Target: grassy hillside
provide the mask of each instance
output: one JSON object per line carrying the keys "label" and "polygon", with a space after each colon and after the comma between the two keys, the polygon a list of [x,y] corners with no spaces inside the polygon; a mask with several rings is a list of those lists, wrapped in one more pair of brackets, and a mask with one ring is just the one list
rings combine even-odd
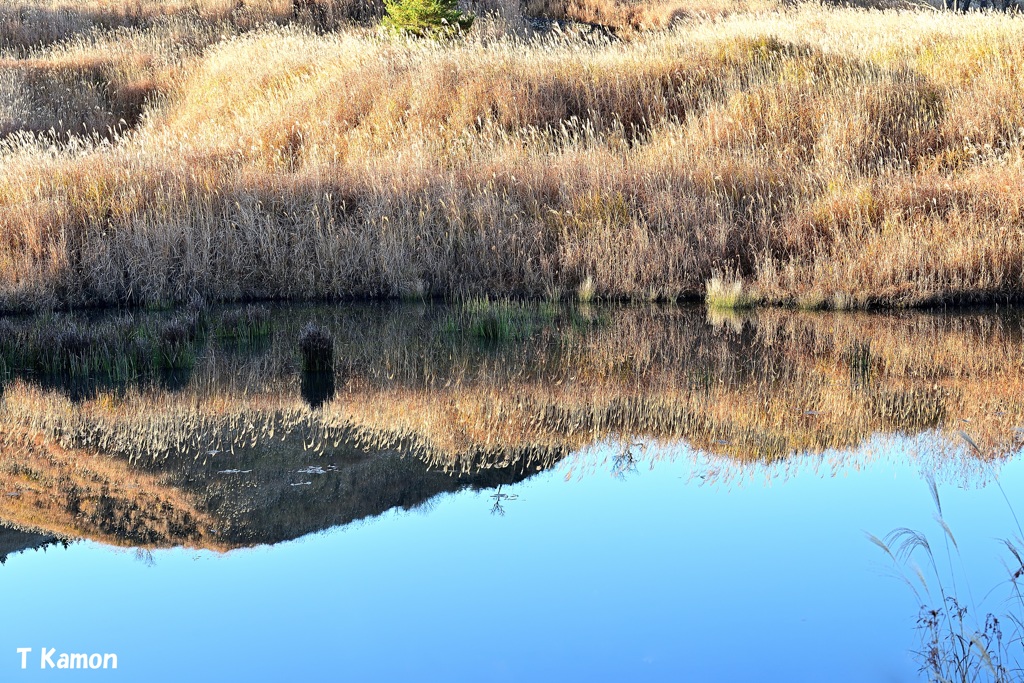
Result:
{"label": "grassy hillside", "polygon": [[[91,9],[39,0],[0,14],[0,309],[184,302],[197,293],[209,299],[502,295],[572,297],[583,284],[598,297],[643,300],[704,297],[709,279],[741,283],[748,300],[838,309],[1024,299],[1024,19],[1012,13],[941,13],[929,9],[879,10],[721,2],[700,6],[558,3],[498,6],[459,43],[408,42],[382,36],[372,26],[380,8],[331,3],[330,23],[277,2],[183,4],[97,2]],[[553,24],[554,19],[605,23],[601,31],[580,23]]]}

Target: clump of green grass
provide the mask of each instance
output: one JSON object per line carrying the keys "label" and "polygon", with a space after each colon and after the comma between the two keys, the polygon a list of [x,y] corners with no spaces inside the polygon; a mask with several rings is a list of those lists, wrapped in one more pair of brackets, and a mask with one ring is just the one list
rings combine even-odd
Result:
{"label": "clump of green grass", "polygon": [[224,340],[231,340],[243,344],[248,344],[268,336],[272,331],[271,313],[267,307],[251,305],[242,308],[236,308],[225,311],[219,317],[213,328],[213,333],[216,338]]}
{"label": "clump of green grass", "polygon": [[90,374],[105,362],[105,358],[108,354],[110,341],[116,341],[86,326],[81,326],[74,322],[63,329],[56,329],[52,339],[52,346],[43,349],[39,359],[39,367],[50,374],[64,373],[74,376],[84,376]]}
{"label": "clump of green grass", "polygon": [[590,303],[594,300],[596,291],[595,284],[592,277],[588,275],[580,284],[577,289],[577,297],[580,303]]}
{"label": "clump of green grass", "polygon": [[116,381],[128,379],[137,376],[145,365],[145,360],[138,351],[139,345],[133,343],[131,320],[127,317],[113,320],[101,325],[94,325],[67,318],[46,317],[31,327],[22,331],[13,354],[16,367],[44,376],[61,376],[78,379],[100,377]]}
{"label": "clump of green grass", "polygon": [[181,370],[193,368],[196,361],[196,352],[195,347],[200,331],[200,322],[195,313],[176,316],[157,325],[154,337],[152,354],[154,367],[163,370]]}
{"label": "clump of green grass", "polygon": [[86,321],[73,316],[52,314],[18,324],[10,320],[0,320],[0,376],[9,377],[15,374],[30,374],[39,377],[64,377],[72,379],[93,379],[117,382],[132,381],[155,371],[189,369],[195,365],[197,345],[203,333],[201,312],[191,308],[177,315],[140,318],[127,314],[99,321]]}
{"label": "clump of green grass", "polygon": [[532,335],[536,327],[536,311],[528,304],[505,299],[493,301],[486,297],[470,300],[463,304],[463,310],[468,319],[464,327],[470,336],[487,341],[505,341],[526,339]]}
{"label": "clump of green grass", "polygon": [[706,285],[706,303],[709,308],[735,310],[749,308],[757,304],[757,298],[746,289],[744,283],[739,279],[727,281],[718,275],[710,279]]}
{"label": "clump of green grass", "polygon": [[590,304],[563,304],[549,299],[541,302],[519,301],[508,299],[493,300],[485,296],[467,300],[447,313],[441,321],[439,330],[447,336],[456,336],[488,342],[501,342],[524,341],[543,335],[548,339],[566,341],[576,332],[581,332],[608,324],[609,317]]}
{"label": "clump of green grass", "polygon": [[324,372],[332,370],[334,365],[334,337],[329,329],[310,320],[302,329],[299,336],[299,346],[302,369],[307,372]]}

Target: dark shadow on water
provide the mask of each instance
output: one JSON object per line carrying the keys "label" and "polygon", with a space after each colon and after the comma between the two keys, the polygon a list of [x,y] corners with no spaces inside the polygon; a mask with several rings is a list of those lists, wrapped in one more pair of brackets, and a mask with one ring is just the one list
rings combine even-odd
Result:
{"label": "dark shadow on water", "polygon": [[162,369],[157,375],[157,385],[160,390],[170,393],[179,393],[183,392],[188,388],[193,372],[192,368],[184,369]]}
{"label": "dark shadow on water", "polygon": [[110,380],[104,378],[78,377],[62,375],[43,374],[30,380],[42,389],[64,395],[73,403],[77,404],[95,400],[101,393],[116,394],[123,393],[127,383]]}

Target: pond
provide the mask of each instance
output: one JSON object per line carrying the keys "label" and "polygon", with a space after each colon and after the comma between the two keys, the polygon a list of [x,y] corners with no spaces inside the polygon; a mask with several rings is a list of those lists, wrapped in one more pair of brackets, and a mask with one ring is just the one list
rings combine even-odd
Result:
{"label": "pond", "polygon": [[[461,304],[238,307],[0,319],[0,605],[0,680],[46,680],[61,653],[117,654],[117,670],[79,671],[84,679],[183,680],[517,681],[522,680],[917,681],[960,664],[994,678],[981,649],[1011,670],[1024,655],[1013,620],[1023,613],[1011,578],[1020,566],[1019,502],[1024,491],[1024,316],[1014,309],[939,313],[839,314],[761,310],[738,315],[685,306],[604,306],[472,301]],[[979,641],[964,654],[944,644],[951,628]],[[941,624],[922,629],[921,605],[935,609]],[[988,614],[1001,618],[1002,643],[985,627]],[[962,628],[949,603],[967,608]]]}

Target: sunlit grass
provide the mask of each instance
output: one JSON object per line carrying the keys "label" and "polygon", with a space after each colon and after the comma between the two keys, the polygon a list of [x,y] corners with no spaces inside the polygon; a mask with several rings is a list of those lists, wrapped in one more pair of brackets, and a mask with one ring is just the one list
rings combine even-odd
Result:
{"label": "sunlit grass", "polygon": [[757,302],[757,298],[745,289],[743,282],[739,280],[727,281],[717,276],[710,279],[706,286],[706,295],[705,300],[709,308],[716,309],[739,309],[750,308]]}
{"label": "sunlit grass", "polygon": [[[761,6],[699,15],[685,11],[666,24],[622,18],[632,28],[616,40],[475,35],[450,46],[393,40],[354,26],[321,36],[302,26],[266,23],[291,8],[269,3],[261,20],[243,21],[227,6],[146,19],[117,29],[77,34],[44,47],[12,50],[0,64],[0,90],[8,92],[0,183],[0,309],[183,302],[198,293],[208,300],[477,297],[542,299],[558,292],[620,300],[669,301],[706,297],[708,280],[724,272],[766,301],[808,308],[898,307],[1018,299],[1024,291],[1024,200],[1017,190],[1024,182],[1024,83],[1017,64],[1024,60],[1024,18],[1008,15]],[[602,16],[661,7],[612,4],[572,9]]]}

